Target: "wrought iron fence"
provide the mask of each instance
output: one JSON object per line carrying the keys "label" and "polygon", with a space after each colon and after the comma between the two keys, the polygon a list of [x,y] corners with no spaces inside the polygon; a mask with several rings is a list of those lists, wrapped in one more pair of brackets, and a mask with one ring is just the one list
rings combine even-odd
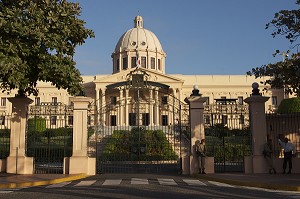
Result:
{"label": "wrought iron fence", "polygon": [[251,136],[249,128],[249,121],[248,106],[239,104],[236,101],[236,99],[219,99],[213,104],[205,106],[204,112],[205,134],[206,141],[207,155],[214,157],[215,165],[215,172],[243,172],[244,168],[244,156],[247,156],[251,154]]}
{"label": "wrought iron fence", "polygon": [[26,144],[26,155],[29,157],[34,157],[34,173],[63,173],[63,167],[64,157],[68,157],[72,156],[73,136],[73,106],[66,105],[61,103],[42,103],[38,105],[29,106],[27,123]]}
{"label": "wrought iron fence", "polygon": [[0,114],[0,159],[4,159],[8,157],[9,156],[10,148],[10,134],[11,130],[10,129],[11,115],[10,115],[5,112],[1,113]]}
{"label": "wrought iron fence", "polygon": [[276,157],[283,157],[283,151],[278,142],[278,138],[282,138],[287,137],[295,146],[297,157],[300,157],[300,113],[291,113],[285,114],[273,113],[269,113],[267,114],[266,115],[267,131],[268,139],[272,140],[273,149],[275,158]]}

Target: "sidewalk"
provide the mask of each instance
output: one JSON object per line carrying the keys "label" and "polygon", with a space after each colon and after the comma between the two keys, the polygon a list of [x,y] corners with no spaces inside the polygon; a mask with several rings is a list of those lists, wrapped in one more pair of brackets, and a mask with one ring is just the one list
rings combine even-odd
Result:
{"label": "sidewalk", "polygon": [[15,188],[26,187],[37,186],[53,184],[81,179],[87,177],[87,175],[85,174],[70,175],[58,174],[42,174],[22,175],[0,173],[0,188]]}
{"label": "sidewalk", "polygon": [[200,174],[196,174],[195,177],[202,179],[235,185],[262,188],[290,191],[300,191],[300,174],[253,174],[233,173],[217,173],[213,174],[205,174],[207,175]]}

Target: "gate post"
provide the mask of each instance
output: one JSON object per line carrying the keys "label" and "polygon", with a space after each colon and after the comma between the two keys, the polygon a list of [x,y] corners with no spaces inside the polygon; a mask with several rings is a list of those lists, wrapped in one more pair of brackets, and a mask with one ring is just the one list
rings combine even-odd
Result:
{"label": "gate post", "polygon": [[[88,105],[91,98],[81,96],[70,98],[73,103],[74,107],[73,118],[73,152],[72,157],[69,158],[69,174],[73,174],[84,173],[90,175],[94,175],[96,170],[96,159],[87,156],[88,127],[87,125],[88,109]],[[66,163],[68,158],[65,158]]]}
{"label": "gate post", "polygon": [[8,99],[12,104],[12,111],[11,126],[10,149],[10,154],[7,158],[7,173],[22,174],[33,174],[33,157],[26,157],[25,149],[26,145],[25,135],[26,135],[26,122],[27,109],[29,105],[34,101],[26,97],[20,96],[16,96]]}
{"label": "gate post", "polygon": [[263,155],[263,147],[266,142],[267,134],[266,122],[265,109],[265,103],[270,97],[265,97],[260,95],[258,87],[260,86],[255,81],[252,85],[252,89],[253,88],[251,97],[246,98],[244,101],[249,104],[249,113],[250,125],[250,129],[252,136],[252,157],[245,157],[245,173],[266,173],[267,169],[267,165]]}
{"label": "gate post", "polygon": [[[192,93],[189,98],[186,98],[186,100],[189,104],[189,108],[190,112],[189,115],[190,119],[191,135],[191,153],[189,159],[189,172],[190,174],[194,174],[199,173],[199,163],[198,158],[195,151],[195,142],[198,140],[205,139],[204,122],[204,116],[203,118],[204,110],[204,104],[207,100],[207,97],[202,97],[202,94],[200,94],[197,86],[194,86],[194,91],[193,89]],[[206,170],[204,170],[208,173],[214,173],[214,163],[213,158],[209,157],[211,158],[206,157]],[[183,165],[184,165],[186,165],[184,161]],[[184,166],[183,167],[185,170]]]}

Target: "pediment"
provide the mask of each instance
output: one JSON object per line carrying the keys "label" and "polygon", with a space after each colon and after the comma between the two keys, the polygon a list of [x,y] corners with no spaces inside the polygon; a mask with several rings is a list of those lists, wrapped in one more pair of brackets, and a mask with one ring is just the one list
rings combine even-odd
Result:
{"label": "pediment", "polygon": [[[145,72],[147,75],[148,81],[157,82],[168,85],[171,87],[175,86],[176,84],[176,87],[180,87],[183,85],[184,81],[184,80],[168,75],[159,73],[155,71],[143,68],[140,68],[137,70]],[[114,74],[100,77],[100,78],[94,80],[93,82],[96,84],[106,85],[115,84],[121,82],[127,81],[128,79],[128,75],[136,70],[136,68],[134,68]]]}

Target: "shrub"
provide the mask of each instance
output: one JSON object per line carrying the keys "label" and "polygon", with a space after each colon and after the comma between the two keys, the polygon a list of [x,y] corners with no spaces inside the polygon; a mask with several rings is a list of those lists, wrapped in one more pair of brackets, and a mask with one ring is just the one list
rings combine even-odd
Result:
{"label": "shrub", "polygon": [[45,118],[41,118],[41,117],[36,116],[33,118],[28,119],[28,130],[30,131],[34,131],[41,132],[45,130],[46,130],[46,120]]}
{"label": "shrub", "polygon": [[293,98],[283,99],[280,104],[277,111],[279,113],[291,113],[300,112],[300,97],[295,97],[297,98]]}

